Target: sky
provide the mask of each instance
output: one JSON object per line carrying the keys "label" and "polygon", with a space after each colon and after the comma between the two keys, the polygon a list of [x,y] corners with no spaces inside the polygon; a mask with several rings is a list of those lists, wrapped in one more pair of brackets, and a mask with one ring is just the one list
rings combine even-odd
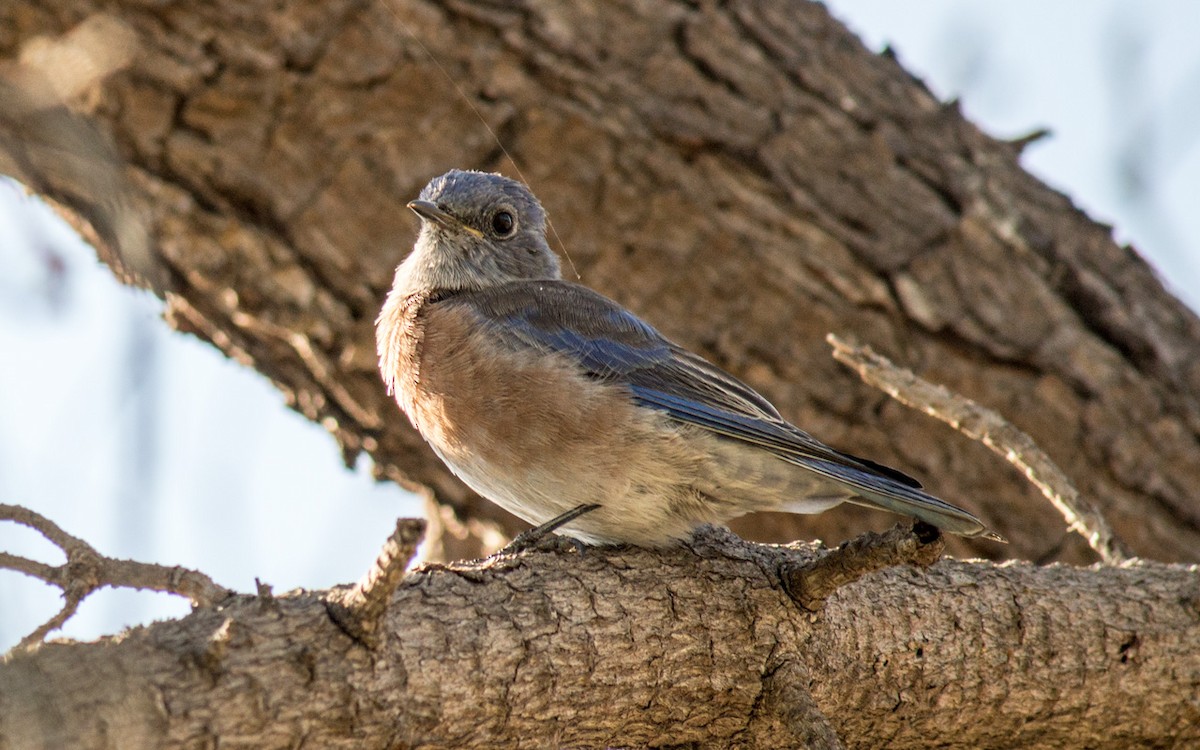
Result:
{"label": "sky", "polygon": [[[356,580],[370,565],[397,516],[421,514],[419,503],[394,485],[373,482],[367,458],[353,471],[343,468],[334,441],[325,431],[284,407],[282,395],[262,377],[191,337],[172,332],[160,319],[160,303],[149,294],[121,287],[72,232],[17,184],[0,180],[0,498],[0,502],[28,505],[109,555],[200,569],[225,586],[252,592],[257,577],[281,592],[295,587],[318,588]],[[1189,0],[985,3],[962,0],[838,0],[826,4],[876,51],[890,44],[902,63],[942,98],[960,97],[966,115],[996,137],[1015,137],[1045,126],[1054,134],[1026,150],[1024,165],[1143,253],[1174,293],[1200,310],[1200,46],[1193,43],[1200,7]],[[86,639],[189,610],[186,601],[165,595],[108,591],[94,594],[60,635]],[[58,592],[15,573],[0,571],[0,652],[57,611]],[[0,522],[0,549],[58,564],[62,555],[28,530]]]}

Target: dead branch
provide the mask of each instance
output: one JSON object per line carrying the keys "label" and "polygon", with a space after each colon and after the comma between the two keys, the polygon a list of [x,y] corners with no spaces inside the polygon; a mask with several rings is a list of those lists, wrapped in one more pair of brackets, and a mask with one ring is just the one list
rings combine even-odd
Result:
{"label": "dead branch", "polygon": [[395,528],[371,568],[358,583],[351,587],[332,589],[327,600],[330,616],[355,639],[373,648],[378,645],[378,630],[391,598],[404,575],[406,568],[413,559],[424,535],[427,523],[422,519],[398,519]]}
{"label": "dead branch", "polygon": [[897,366],[867,346],[844,340],[831,333],[825,339],[834,348],[833,357],[855,369],[863,380],[909,407],[920,410],[945,422],[969,437],[982,443],[1017,467],[1036,486],[1064,517],[1070,530],[1081,534],[1104,562],[1111,564],[1124,563],[1132,558],[1130,551],[1113,532],[1105,519],[1093,505],[1081,496],[1064,472],[1038,447],[1031,437],[1014,426],[997,413],[945,388],[921,379],[909,370]]}
{"label": "dead branch", "polygon": [[912,526],[897,525],[883,534],[868,532],[844,543],[837,548],[813,561],[798,565],[786,564],[781,568],[780,575],[784,589],[795,602],[810,612],[819,611],[827,598],[839,588],[855,581],[872,572],[888,567],[907,564],[924,568],[934,564],[942,555],[945,545],[940,531],[932,525],[917,520]]}
{"label": "dead branch", "polygon": [[108,557],[99,553],[88,543],[69,534],[44,516],[21,506],[0,504],[0,521],[11,521],[35,530],[64,552],[67,559],[63,565],[54,566],[0,551],[0,568],[23,573],[62,590],[65,603],[59,612],[22,639],[14,649],[27,649],[39,643],[51,632],[61,627],[77,610],[82,601],[97,590],[106,587],[150,590],[185,596],[197,607],[211,607],[228,599],[234,592],[217,584],[205,574],[178,566],[173,567]]}

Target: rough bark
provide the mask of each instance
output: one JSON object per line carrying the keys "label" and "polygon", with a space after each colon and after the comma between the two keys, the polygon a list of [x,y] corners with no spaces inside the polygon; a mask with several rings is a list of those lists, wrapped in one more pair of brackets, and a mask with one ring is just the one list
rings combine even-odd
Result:
{"label": "rough bark", "polygon": [[1096,569],[944,560],[927,571],[892,567],[839,590],[817,615],[801,610],[784,595],[777,570],[813,557],[815,549],[755,546],[713,530],[684,548],[662,552],[628,549],[591,550],[422,569],[408,575],[392,601],[380,646],[372,652],[337,628],[320,594],[300,592],[273,599],[246,598],[219,611],[206,609],[180,621],[156,624],[98,644],[51,644],[0,666],[0,743],[5,747],[455,747],[834,747],[833,729],[847,748],[1184,747],[1200,742],[1200,595],[1195,568],[1154,563]]}
{"label": "rough bark", "polygon": [[[159,3],[40,0],[0,8],[0,53],[13,56],[36,35],[58,36],[103,8],[137,34],[137,53],[127,69],[74,98],[114,139],[132,185],[131,200],[159,252],[171,324],[200,336],[269,376],[301,413],[330,427],[348,460],[365,449],[387,478],[429,487],[463,517],[507,520],[449,475],[384,397],[375,372],[370,327],[394,266],[412,240],[415,224],[403,206],[429,177],[449,167],[508,168],[490,126],[543,200],[581,277],[769,394],[786,416],[840,447],[899,465],[948,498],[966,505],[1015,542],[1009,553],[1032,559],[1092,560],[1049,507],[1009,468],[931,420],[912,415],[859,384],[827,356],[825,333],[851,332],[896,360],[1011,417],[1065,468],[1139,554],[1167,560],[1196,559],[1200,548],[1200,356],[1200,323],[1162,287],[1135,253],[1019,167],[1017,148],[981,133],[886,57],[872,55],[819,5],[770,2],[597,4],[363,1]],[[769,516],[736,527],[755,538],[840,537],[892,522],[846,509],[812,519]],[[56,192],[28,170],[21,176],[37,189]],[[66,191],[67,205],[87,203]]]}

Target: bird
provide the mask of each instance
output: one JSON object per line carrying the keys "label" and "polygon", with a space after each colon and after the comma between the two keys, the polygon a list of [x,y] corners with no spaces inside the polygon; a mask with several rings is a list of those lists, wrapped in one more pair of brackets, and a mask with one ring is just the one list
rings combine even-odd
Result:
{"label": "bird", "polygon": [[413,250],[401,261],[375,326],[380,367],[387,390],[440,459],[471,489],[543,531],[553,531],[581,544],[662,547],[687,538],[702,524],[720,524],[757,510],[816,514],[846,501],[915,518],[954,535],[1004,540],[973,514],[924,492],[918,481],[897,470],[829,447],[786,420],[768,399],[729,373],[672,341],[620,304],[586,286],[562,279],[559,259],[546,241],[547,213],[526,184],[493,172],[453,170],[432,179],[408,206],[421,220]]}

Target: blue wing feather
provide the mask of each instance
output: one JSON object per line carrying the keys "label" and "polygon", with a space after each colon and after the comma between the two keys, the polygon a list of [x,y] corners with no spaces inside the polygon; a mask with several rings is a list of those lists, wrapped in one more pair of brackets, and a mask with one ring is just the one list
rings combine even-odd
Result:
{"label": "blue wing feather", "polygon": [[561,281],[516,281],[483,290],[455,293],[436,303],[466,305],[489,326],[495,335],[513,344],[567,356],[591,377],[624,385],[638,404],[662,411],[680,422],[703,428],[729,439],[759,446],[784,460],[851,487],[872,504],[920,516],[928,509],[945,529],[968,534],[989,533],[972,515],[921,491],[919,483],[899,471],[834,450],[784,420],[764,397],[726,372],[665,339],[660,333],[613,301],[585,287]]}
{"label": "blue wing feather", "polygon": [[753,389],[705,360],[668,341],[658,331],[611,300],[587,288],[561,281],[524,281],[454,295],[442,303],[466,304],[491,325],[496,334],[517,344],[566,355],[594,378],[626,385],[637,403],[663,411],[679,421],[706,428],[726,437],[758,445],[796,462],[810,458],[845,465],[912,487],[921,486],[914,479],[894,470],[833,450],[782,419],[775,407]]}

